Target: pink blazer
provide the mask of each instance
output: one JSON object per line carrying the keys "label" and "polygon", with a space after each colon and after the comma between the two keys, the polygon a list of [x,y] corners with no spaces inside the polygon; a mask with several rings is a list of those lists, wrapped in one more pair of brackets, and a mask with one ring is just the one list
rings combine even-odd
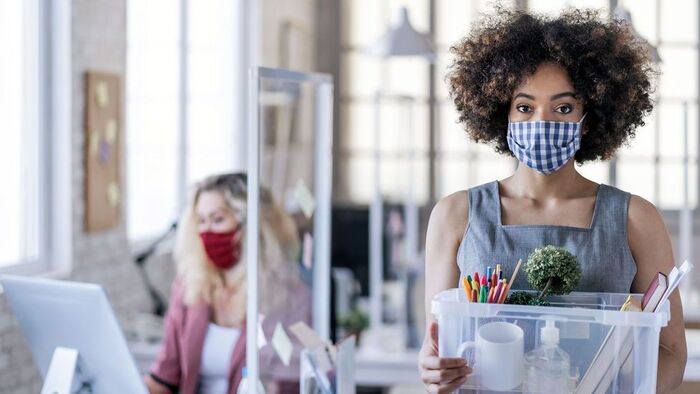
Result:
{"label": "pink blazer", "polygon": [[[155,379],[172,386],[178,387],[181,394],[195,394],[198,386],[202,351],[206,333],[210,319],[210,306],[201,301],[196,304],[188,306],[183,303],[183,287],[180,281],[176,280],[172,287],[169,307],[165,317],[164,328],[164,337],[159,354],[150,372]],[[232,353],[229,368],[229,394],[235,394],[236,390],[241,379],[241,369],[245,365],[246,355],[245,351],[246,336],[244,323],[241,333]]]}
{"label": "pink blazer", "polygon": [[[164,324],[164,337],[159,354],[151,370],[152,375],[157,381],[179,388],[180,394],[196,394],[199,380],[201,357],[207,328],[210,321],[210,306],[203,302],[188,306],[183,303],[184,288],[180,280],[176,279],[172,287],[169,305]],[[269,343],[259,350],[260,370],[261,378],[275,381],[280,393],[299,393],[299,353],[302,347],[296,338],[290,335],[293,348],[293,354],[289,365],[284,365],[276,354]],[[299,321],[311,322],[311,294],[305,284],[291,289],[285,306],[263,320],[261,327],[266,338],[272,338],[277,324],[281,324],[286,329],[290,325]],[[241,378],[242,369],[246,364],[246,330],[244,324],[231,356],[229,368],[229,394],[235,394]]]}

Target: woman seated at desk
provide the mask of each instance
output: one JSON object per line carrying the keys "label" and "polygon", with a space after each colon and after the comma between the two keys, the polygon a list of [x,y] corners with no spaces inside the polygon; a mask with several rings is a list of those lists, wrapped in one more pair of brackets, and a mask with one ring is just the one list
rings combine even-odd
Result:
{"label": "woman seated at desk", "polygon": [[[247,179],[245,174],[235,173],[208,177],[196,186],[191,199],[179,222],[174,256],[177,264],[177,277],[172,287],[169,306],[165,319],[164,339],[158,356],[145,381],[150,393],[235,393],[240,381],[246,357],[246,247]],[[261,261],[259,275],[260,296],[259,301],[261,314],[268,314],[261,326],[268,339],[279,321],[285,326],[300,320],[310,321],[309,293],[299,276],[296,263],[299,247],[297,232],[293,220],[273,200],[268,190],[260,189],[260,229]],[[284,367],[267,346],[260,351],[261,378],[269,378],[268,392],[298,392],[298,366],[291,364]],[[290,308],[283,304],[293,297],[295,308]]]}

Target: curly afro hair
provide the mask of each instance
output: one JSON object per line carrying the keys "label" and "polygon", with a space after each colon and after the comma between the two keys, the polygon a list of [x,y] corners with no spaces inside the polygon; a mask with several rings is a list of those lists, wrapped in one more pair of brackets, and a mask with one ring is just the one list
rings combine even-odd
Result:
{"label": "curly afro hair", "polygon": [[495,14],[483,18],[466,38],[450,49],[456,58],[448,70],[447,79],[451,97],[459,114],[459,122],[465,125],[468,134],[474,141],[492,144],[497,152],[511,155],[506,139],[509,107],[514,90],[543,63],[550,62],[560,65],[566,70],[587,115],[585,125],[587,132],[581,142],[581,148],[575,155],[575,162],[610,159],[619,147],[633,138],[637,127],[644,125],[644,118],[653,108],[653,85],[657,72],[649,56],[648,48],[634,36],[628,25],[619,21],[602,21],[596,10],[567,10],[557,18],[498,8]]}

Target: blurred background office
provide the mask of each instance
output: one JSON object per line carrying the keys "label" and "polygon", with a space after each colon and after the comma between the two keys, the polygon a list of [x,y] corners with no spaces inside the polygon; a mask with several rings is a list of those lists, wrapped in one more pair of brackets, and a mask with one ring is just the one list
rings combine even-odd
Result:
{"label": "blurred background office", "polygon": [[[421,390],[416,367],[417,349],[423,336],[422,255],[427,218],[434,203],[446,194],[510,175],[518,162],[499,156],[489,147],[468,141],[447,94],[444,76],[451,59],[449,48],[465,35],[479,14],[493,10],[493,2],[473,0],[0,0],[0,138],[0,273],[16,273],[99,283],[105,286],[139,363],[147,366],[159,329],[157,299],[167,296],[176,270],[171,258],[171,227],[183,208],[190,185],[210,174],[246,170],[248,141],[246,131],[248,67],[257,65],[329,73],[334,77],[333,135],[331,252],[333,295],[331,335],[340,337],[351,331],[362,331],[357,357],[357,384],[364,392]],[[577,169],[589,178],[637,194],[657,205],[670,231],[677,263],[700,256],[700,228],[698,155],[700,151],[698,97],[700,86],[700,8],[695,0],[503,0],[502,6],[555,14],[566,6],[599,8],[602,17],[626,19],[646,42],[661,72],[656,93],[656,107],[633,141],[609,162],[587,164]],[[12,314],[0,294],[0,393],[36,393],[41,386],[40,378]],[[117,76],[109,98],[118,102],[111,134],[93,143],[88,125],[86,86],[93,71]],[[700,269],[682,287],[690,357],[682,393],[697,390],[700,376],[700,280]],[[98,177],[109,192],[109,203],[102,207],[91,202],[92,157],[113,163],[111,171]],[[416,31],[413,56],[403,56],[387,43],[387,37],[408,24]],[[270,139],[266,144],[280,148],[279,139]],[[292,134],[287,142],[304,137]]]}

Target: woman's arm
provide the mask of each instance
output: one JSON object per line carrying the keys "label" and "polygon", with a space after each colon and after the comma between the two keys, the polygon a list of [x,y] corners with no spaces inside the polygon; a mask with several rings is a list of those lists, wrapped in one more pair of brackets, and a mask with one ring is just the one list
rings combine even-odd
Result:
{"label": "woman's arm", "polygon": [[[673,251],[670,237],[661,216],[653,204],[637,196],[632,196],[630,201],[628,215],[628,241],[637,266],[637,273],[633,282],[631,291],[640,293],[645,291],[654,276],[659,272],[667,274],[671,271],[674,265]],[[686,364],[687,354],[682,306],[679,291],[675,290],[670,297],[671,320],[668,325],[661,330],[660,338],[657,383],[657,393],[667,393],[672,391],[681,384]]]}
{"label": "woman's arm", "polygon": [[150,370],[150,374],[144,380],[151,394],[158,394],[168,392],[176,392],[171,389],[178,386],[181,378],[180,363],[180,355],[179,340],[182,334],[181,331],[182,322],[184,315],[183,290],[181,280],[177,278],[171,287],[171,294],[169,300],[169,305],[164,320],[164,332],[163,341],[157,357]]}
{"label": "woman's arm", "polygon": [[448,393],[455,390],[466,381],[466,375],[471,371],[463,358],[439,358],[437,343],[437,325],[431,313],[431,301],[434,295],[442,291],[456,286],[460,275],[456,260],[457,250],[468,221],[468,201],[467,192],[461,191],[444,198],[437,203],[431,214],[426,237],[425,288],[426,334],[420,353],[419,361],[422,379],[429,393]]}

